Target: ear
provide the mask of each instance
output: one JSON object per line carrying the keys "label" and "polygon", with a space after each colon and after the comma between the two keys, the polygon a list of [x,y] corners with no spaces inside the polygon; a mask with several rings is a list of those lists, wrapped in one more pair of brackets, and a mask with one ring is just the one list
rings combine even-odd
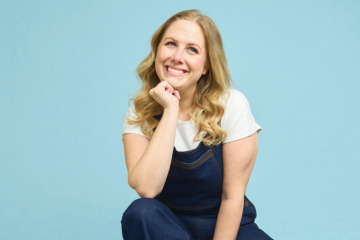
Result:
{"label": "ear", "polygon": [[210,67],[205,67],[202,74],[204,75],[208,72],[209,68]]}
{"label": "ear", "polygon": [[207,73],[210,69],[210,64],[208,56],[207,59],[206,59],[203,71],[203,75],[207,74]]}

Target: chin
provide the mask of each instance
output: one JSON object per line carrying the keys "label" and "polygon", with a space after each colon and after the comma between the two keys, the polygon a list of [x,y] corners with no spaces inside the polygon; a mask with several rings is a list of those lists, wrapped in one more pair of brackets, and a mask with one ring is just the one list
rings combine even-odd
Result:
{"label": "chin", "polygon": [[165,77],[167,78],[163,78],[163,81],[167,81],[168,83],[174,87],[174,86],[178,85],[179,82],[181,82],[181,79],[169,77]]}

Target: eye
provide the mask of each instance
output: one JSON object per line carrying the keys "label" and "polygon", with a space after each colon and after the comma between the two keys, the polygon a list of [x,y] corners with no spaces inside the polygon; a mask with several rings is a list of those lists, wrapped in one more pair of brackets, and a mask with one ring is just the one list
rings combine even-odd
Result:
{"label": "eye", "polygon": [[167,43],[166,44],[166,45],[175,46],[177,45],[173,42],[169,42]]}
{"label": "eye", "polygon": [[197,49],[196,49],[192,47],[190,47],[189,50],[195,53],[198,53]]}

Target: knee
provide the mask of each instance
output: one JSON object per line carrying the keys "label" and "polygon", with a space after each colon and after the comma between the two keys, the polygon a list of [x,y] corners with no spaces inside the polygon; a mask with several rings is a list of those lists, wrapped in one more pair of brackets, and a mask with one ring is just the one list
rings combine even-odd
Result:
{"label": "knee", "polygon": [[156,199],[152,198],[140,198],[135,200],[134,200],[125,211],[123,214],[122,219],[121,221],[130,224],[135,224],[140,222],[144,220],[152,218],[152,216],[154,216],[156,210],[160,207],[161,207],[161,202]]}

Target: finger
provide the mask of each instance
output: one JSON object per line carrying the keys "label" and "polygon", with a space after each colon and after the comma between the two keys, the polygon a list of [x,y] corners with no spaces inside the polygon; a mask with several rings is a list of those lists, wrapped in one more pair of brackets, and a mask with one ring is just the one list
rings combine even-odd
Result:
{"label": "finger", "polygon": [[180,101],[180,97],[181,98],[179,93],[178,90],[174,90],[174,94],[176,98],[177,97]]}
{"label": "finger", "polygon": [[173,88],[170,84],[166,82],[165,86],[165,90],[169,92],[169,93],[173,93],[174,89]]}
{"label": "finger", "polygon": [[172,88],[167,88],[164,90],[172,94],[173,93],[171,89]]}

